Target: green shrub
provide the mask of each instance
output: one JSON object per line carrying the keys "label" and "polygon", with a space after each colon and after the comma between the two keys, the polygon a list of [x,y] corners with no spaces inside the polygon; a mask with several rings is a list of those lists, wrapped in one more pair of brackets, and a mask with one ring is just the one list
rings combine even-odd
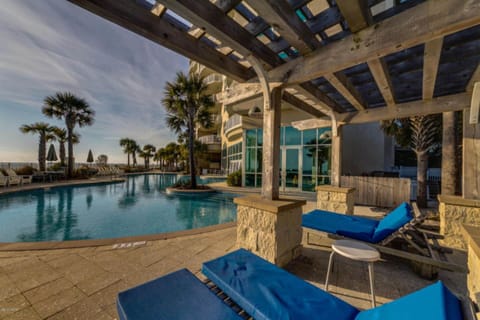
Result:
{"label": "green shrub", "polygon": [[16,175],[31,175],[37,170],[30,166],[25,166],[20,168],[19,168],[14,171],[18,174]]}
{"label": "green shrub", "polygon": [[232,173],[227,176],[227,185],[230,186],[241,186],[242,178],[242,174],[241,170],[239,170],[237,171]]}

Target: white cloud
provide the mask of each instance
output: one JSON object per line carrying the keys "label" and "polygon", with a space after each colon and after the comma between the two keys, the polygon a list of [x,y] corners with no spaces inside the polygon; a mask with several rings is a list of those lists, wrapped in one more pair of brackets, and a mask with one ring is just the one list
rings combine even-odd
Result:
{"label": "white cloud", "polygon": [[[87,100],[96,111],[96,121],[93,127],[78,129],[82,136],[81,144],[75,148],[79,159],[86,148],[85,157],[90,147],[110,151],[110,160],[123,162],[123,156],[118,145],[118,138],[129,136],[142,144],[150,142],[159,146],[175,139],[165,126],[164,111],[161,102],[165,81],[171,81],[177,71],[187,71],[188,60],[162,47],[91,14],[65,1],[3,0],[0,9],[0,36],[3,44],[0,50],[0,105],[0,128],[11,133],[7,136],[19,136],[14,141],[5,139],[0,134],[0,161],[15,161],[19,157],[26,158],[25,150],[33,147],[18,130],[19,125],[46,119],[39,113],[43,98],[58,91],[71,91]],[[36,149],[33,150],[30,161],[36,159]]]}

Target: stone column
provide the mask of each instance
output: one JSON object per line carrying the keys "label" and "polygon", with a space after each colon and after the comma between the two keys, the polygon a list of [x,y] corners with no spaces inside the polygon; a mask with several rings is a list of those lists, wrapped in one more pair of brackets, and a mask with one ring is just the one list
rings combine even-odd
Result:
{"label": "stone column", "polygon": [[277,265],[282,266],[298,256],[301,250],[302,232],[301,222],[302,220],[302,207],[307,202],[303,200],[288,200],[284,199],[274,200],[267,200],[258,196],[249,196],[245,197],[235,198],[234,201],[237,205],[237,247],[244,248]]}
{"label": "stone column", "polygon": [[318,186],[316,189],[317,193],[317,209],[339,213],[353,215],[355,196],[354,194],[355,188],[338,187],[326,185],[322,186]]}
{"label": "stone column", "polygon": [[[475,227],[468,225],[463,225],[463,233],[467,244],[468,258],[468,268],[469,272],[467,276],[467,286],[470,297],[472,301],[478,305],[480,305],[480,227]],[[480,312],[477,313],[477,317],[480,316]]]}
{"label": "stone column", "polygon": [[467,250],[467,245],[465,240],[462,235],[462,224],[467,224],[480,227],[480,200],[465,199],[457,196],[438,195],[439,202],[440,224],[440,232],[444,237],[442,243],[447,246],[463,250]]}

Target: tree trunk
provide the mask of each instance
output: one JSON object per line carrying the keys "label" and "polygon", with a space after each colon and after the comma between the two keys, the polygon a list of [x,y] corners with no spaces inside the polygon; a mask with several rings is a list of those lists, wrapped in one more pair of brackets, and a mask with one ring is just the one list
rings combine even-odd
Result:
{"label": "tree trunk", "polygon": [[188,140],[189,148],[190,175],[191,181],[191,186],[192,190],[197,188],[196,177],[194,158],[194,129],[193,131],[194,126],[193,121],[190,121],[189,126],[189,142]]}
{"label": "tree trunk", "polygon": [[40,171],[45,171],[46,169],[46,138],[44,133],[41,133],[39,139],[39,148],[38,155],[39,167]]}
{"label": "tree trunk", "polygon": [[62,167],[65,166],[66,151],[65,150],[65,144],[64,142],[60,142],[59,145],[59,153],[61,165]]}
{"label": "tree trunk", "polygon": [[68,135],[67,139],[68,143],[68,172],[67,176],[70,180],[73,176],[73,168],[74,164],[73,151],[73,126],[72,126],[67,123],[67,131]]}
{"label": "tree trunk", "polygon": [[136,153],[134,150],[132,153],[133,163],[134,168],[137,164]]}
{"label": "tree trunk", "polygon": [[417,200],[416,200],[419,207],[423,208],[427,208],[427,181],[428,159],[428,155],[427,151],[421,151],[417,153]]}
{"label": "tree trunk", "polygon": [[456,177],[456,167],[455,148],[456,150],[455,141],[455,112],[444,112],[443,115],[442,147],[442,158],[441,191],[441,195],[455,195]]}
{"label": "tree trunk", "polygon": [[128,152],[127,155],[127,166],[130,167],[130,152]]}

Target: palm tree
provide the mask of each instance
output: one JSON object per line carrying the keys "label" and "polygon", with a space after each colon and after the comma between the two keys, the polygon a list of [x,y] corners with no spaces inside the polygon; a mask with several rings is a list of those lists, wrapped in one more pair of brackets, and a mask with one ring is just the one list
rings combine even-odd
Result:
{"label": "palm tree", "polygon": [[122,138],[119,143],[122,148],[123,146],[123,152],[127,154],[127,166],[130,167],[130,156],[132,153],[132,147],[137,144],[136,143],[135,141],[129,138]]}
{"label": "palm tree", "polygon": [[[55,138],[59,143],[59,156],[62,168],[64,166],[65,166],[66,153],[65,146],[66,141],[67,142],[68,138],[66,129],[57,127],[53,127],[53,133],[55,137]],[[80,139],[80,135],[77,133],[73,133],[73,142],[74,144],[78,144]]]}
{"label": "palm tree", "polygon": [[140,152],[140,156],[144,158],[145,166],[146,169],[149,169],[150,158],[152,158],[153,157],[156,150],[156,149],[153,145],[149,144],[148,144],[144,146],[142,151]]}
{"label": "palm tree", "polygon": [[409,147],[415,152],[417,159],[417,202],[420,207],[427,207],[427,176],[429,152],[431,152],[439,145],[441,129],[441,116],[437,115],[428,115],[426,116],[419,116],[408,118],[391,120],[382,122],[382,129],[387,135],[394,136],[397,143],[402,146]]}
{"label": "palm tree", "polygon": [[187,76],[181,72],[178,72],[174,83],[167,82],[164,92],[165,97],[162,102],[167,112],[167,125],[178,134],[184,133],[188,136],[187,140],[189,153],[190,177],[190,186],[193,190],[197,187],[195,178],[194,137],[195,129],[196,125],[200,125],[206,128],[210,128],[213,124],[212,122],[210,109],[214,104],[212,97],[205,92],[207,87],[200,75],[192,74]]}
{"label": "palm tree", "polygon": [[161,171],[162,167],[162,166],[165,155],[165,148],[159,148],[155,153],[153,157],[153,160],[156,161],[158,166]]}
{"label": "palm tree", "polygon": [[137,160],[136,155],[140,153],[141,153],[141,151],[140,147],[136,142],[132,140],[132,143],[130,147],[131,152],[133,161],[133,165],[136,166],[137,164]]}
{"label": "palm tree", "polygon": [[30,125],[22,125],[19,130],[24,133],[28,133],[39,134],[38,160],[39,164],[39,171],[46,171],[46,144],[47,140],[51,140],[53,136],[52,135],[53,127],[47,123],[43,122],[37,122]]}
{"label": "palm tree", "polygon": [[86,100],[80,98],[69,92],[58,92],[52,96],[47,96],[44,100],[44,104],[42,111],[47,117],[55,117],[59,119],[65,119],[65,122],[67,130],[68,154],[68,177],[71,178],[73,174],[73,168],[74,162],[73,153],[74,129],[77,124],[81,127],[88,125],[92,125],[94,121],[94,116],[95,112],[90,107]]}

